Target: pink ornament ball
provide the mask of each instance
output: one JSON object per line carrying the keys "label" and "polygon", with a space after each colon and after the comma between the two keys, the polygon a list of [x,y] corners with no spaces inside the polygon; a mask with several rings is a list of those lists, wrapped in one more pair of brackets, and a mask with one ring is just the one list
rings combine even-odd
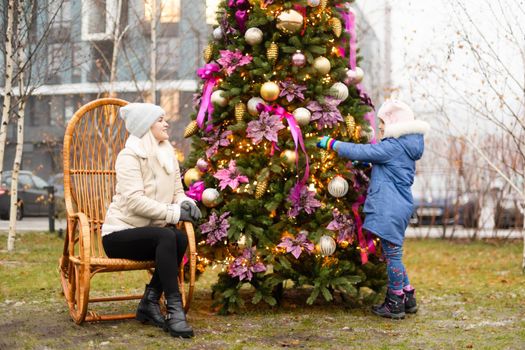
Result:
{"label": "pink ornament ball", "polygon": [[298,51],[292,55],[292,63],[294,66],[301,67],[305,65],[306,63],[306,58],[304,54],[302,52]]}
{"label": "pink ornament ball", "polygon": [[196,164],[197,169],[203,173],[207,171],[209,166],[208,162],[205,159],[199,158]]}

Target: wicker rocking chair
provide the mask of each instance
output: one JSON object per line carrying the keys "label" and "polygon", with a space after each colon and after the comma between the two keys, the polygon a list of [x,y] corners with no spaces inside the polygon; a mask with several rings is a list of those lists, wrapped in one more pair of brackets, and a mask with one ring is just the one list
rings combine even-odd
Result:
{"label": "wicker rocking chair", "polygon": [[[140,299],[143,295],[132,295],[89,298],[91,278],[97,273],[102,272],[137,270],[147,270],[151,273],[155,265],[153,261],[135,261],[123,259],[110,259],[105,255],[101,239],[101,228],[105,214],[114,194],[116,177],[114,168],[116,157],[124,145],[128,135],[123,122],[118,116],[118,109],[129,102],[113,98],[104,98],[90,102],[79,109],[70,120],[65,133],[63,154],[64,166],[64,191],[67,214],[67,233],[65,238],[63,254],[59,262],[60,273],[63,292],[68,304],[71,316],[77,324],[88,321],[116,320],[134,318],[136,314],[102,315],[88,309],[88,303]],[[196,246],[192,223],[185,222],[178,225],[179,229],[183,229],[188,237],[190,280],[187,289],[184,285],[184,267],[181,266],[178,280],[185,310],[188,311],[193,294],[195,282],[196,258]]]}

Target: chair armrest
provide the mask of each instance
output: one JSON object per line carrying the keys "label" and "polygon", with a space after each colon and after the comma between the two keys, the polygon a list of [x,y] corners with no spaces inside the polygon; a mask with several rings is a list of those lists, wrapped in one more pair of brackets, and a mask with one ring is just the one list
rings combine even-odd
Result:
{"label": "chair armrest", "polygon": [[89,264],[91,247],[91,240],[90,227],[88,219],[86,215],[82,212],[76,212],[69,216],[73,219],[79,222],[77,224],[79,228],[79,252],[81,260],[85,263]]}

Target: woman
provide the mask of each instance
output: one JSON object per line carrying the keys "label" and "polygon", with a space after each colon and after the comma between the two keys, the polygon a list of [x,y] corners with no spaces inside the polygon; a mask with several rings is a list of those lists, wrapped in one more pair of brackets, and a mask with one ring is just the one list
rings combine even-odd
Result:
{"label": "woman", "polygon": [[[181,182],[179,166],[173,149],[168,140],[168,124],[165,119],[165,111],[159,106],[147,103],[130,103],[120,109],[120,116],[125,122],[126,128],[130,134],[123,149],[118,155],[115,166],[117,179],[116,186],[116,193],[108,209],[102,229],[103,244],[107,257],[137,260],[155,260],[156,268],[150,282],[146,287],[144,295],[138,306],[136,319],[144,323],[149,322],[170,332],[171,336],[188,338],[194,335],[193,331],[186,321],[177,279],[180,264],[187,247],[187,236],[172,226],[180,221],[195,221],[201,218],[201,213],[193,201],[184,194]],[[159,300],[164,291],[167,310],[166,319],[160,311]]]}

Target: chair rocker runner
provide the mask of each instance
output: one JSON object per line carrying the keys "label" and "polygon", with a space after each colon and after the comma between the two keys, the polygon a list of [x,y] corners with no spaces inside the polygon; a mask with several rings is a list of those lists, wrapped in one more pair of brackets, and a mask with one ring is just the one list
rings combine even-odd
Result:
{"label": "chair rocker runner", "polygon": [[[116,320],[134,318],[134,313],[124,314],[102,315],[88,308],[89,304],[98,302],[140,299],[143,295],[127,295],[93,298],[89,298],[91,278],[97,273],[104,272],[139,270],[147,270],[151,273],[155,265],[154,261],[136,261],[124,259],[111,259],[106,256],[102,245],[101,228],[108,207],[115,192],[116,174],[114,169],[116,157],[125,144],[128,135],[123,121],[118,116],[119,107],[125,106],[128,102],[114,98],[102,98],[91,102],[81,107],[74,115],[68,124],[65,134],[63,154],[64,180],[64,193],[67,215],[67,232],[65,238],[63,254],[59,262],[59,266],[62,286],[72,319],[78,324],[88,321]],[[189,285],[184,287],[184,267],[181,263],[178,281],[185,311],[189,310],[195,284],[196,258],[196,247],[193,226],[188,222],[181,222],[177,227],[188,235]]]}

